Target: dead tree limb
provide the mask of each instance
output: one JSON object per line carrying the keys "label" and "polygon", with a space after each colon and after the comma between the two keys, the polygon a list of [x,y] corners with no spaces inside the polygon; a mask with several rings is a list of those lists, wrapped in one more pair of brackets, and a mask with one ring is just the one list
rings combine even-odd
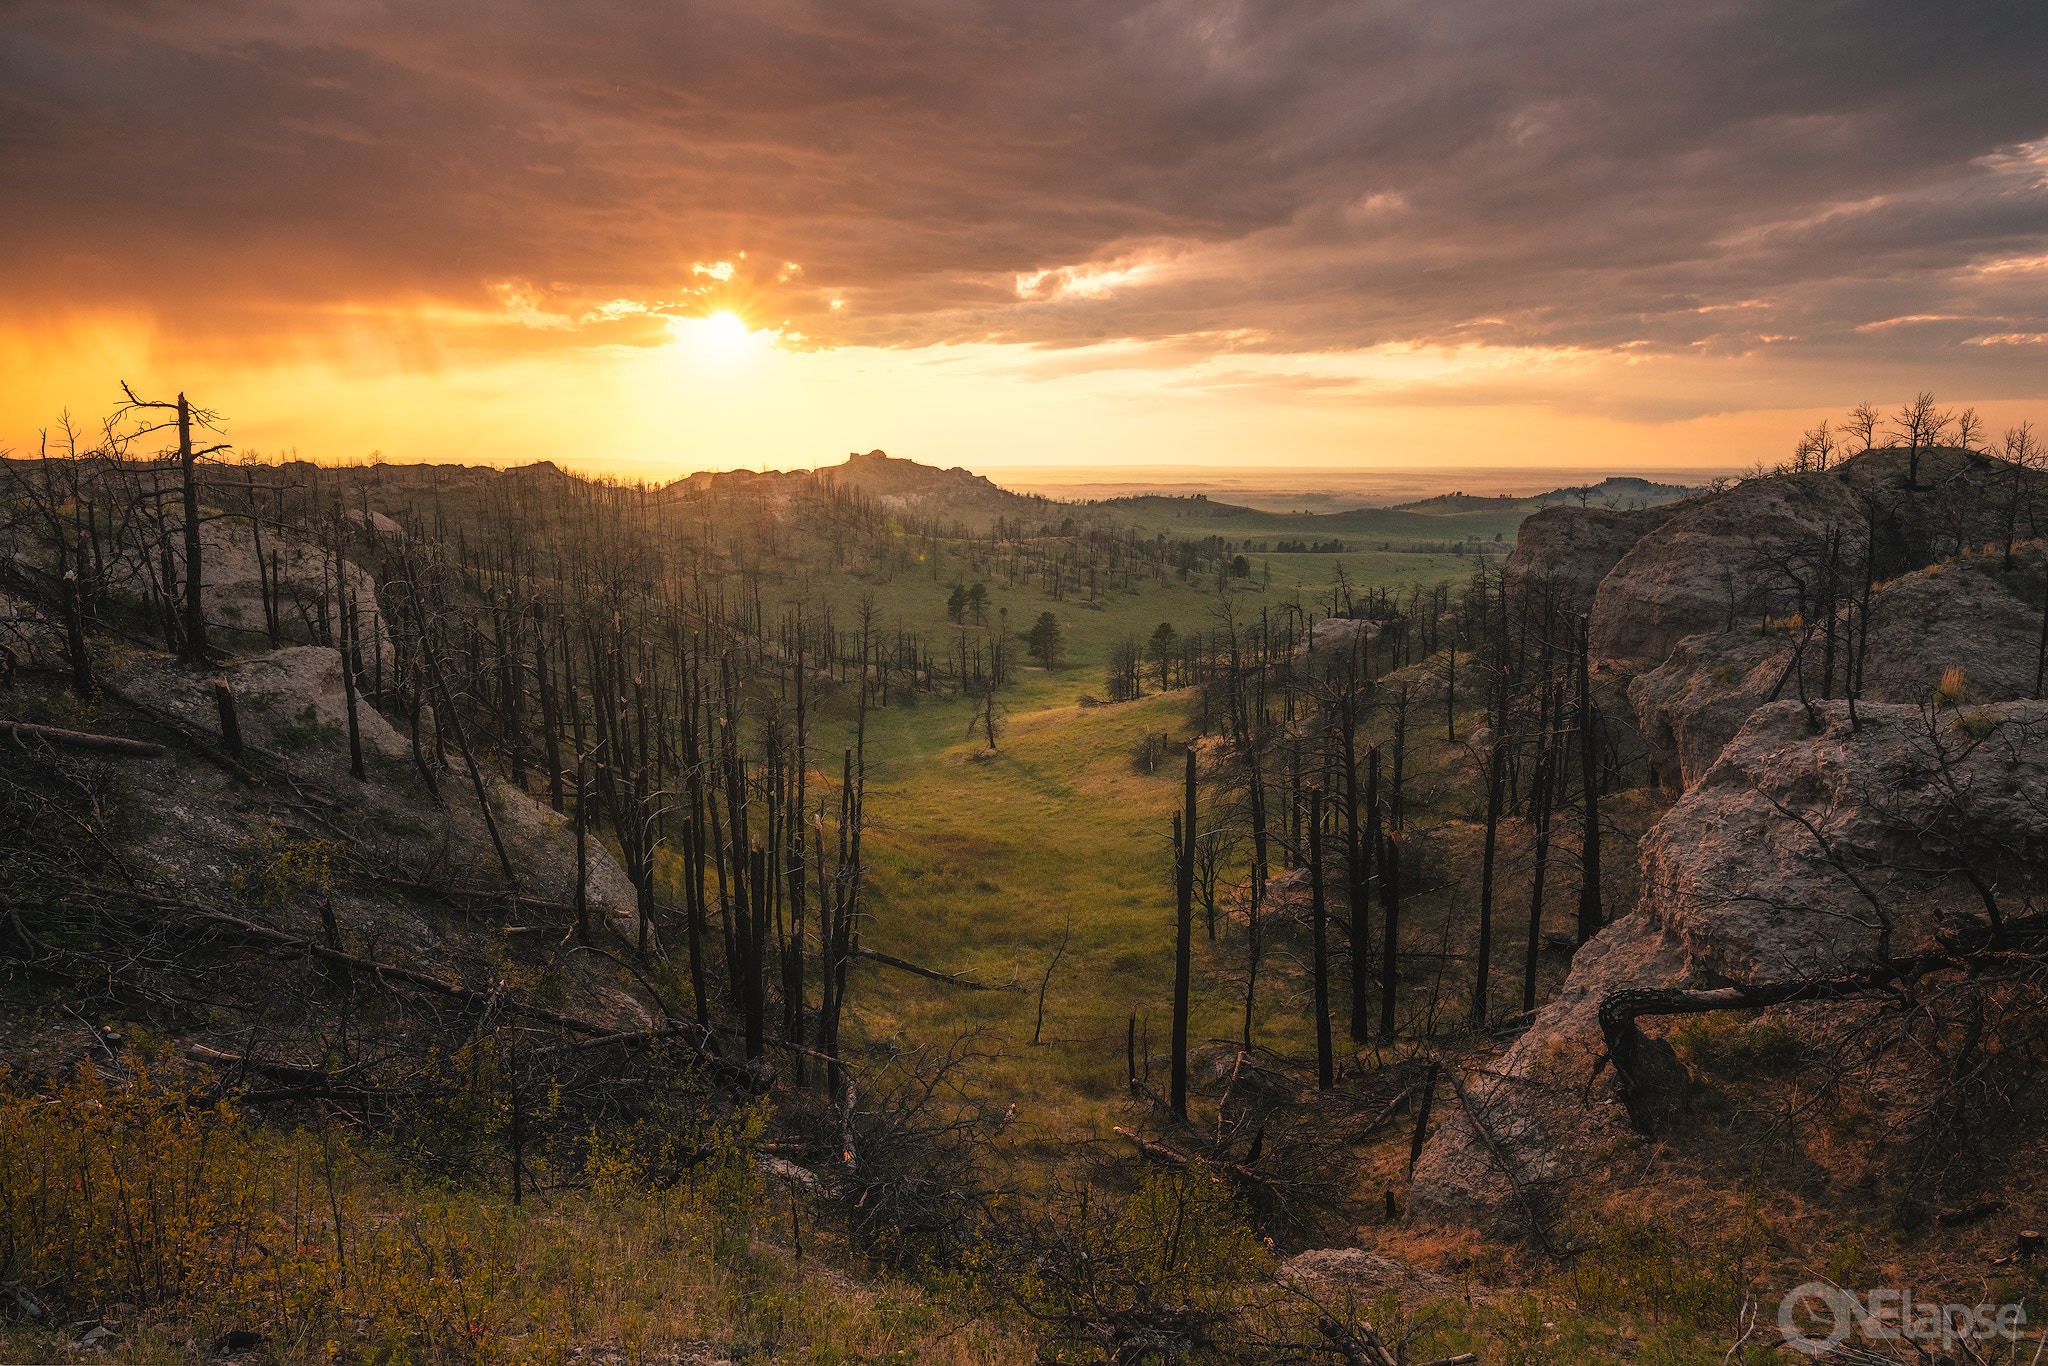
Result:
{"label": "dead tree limb", "polygon": [[1023,989],[1016,984],[989,985],[969,979],[963,974],[945,974],[863,946],[855,946],[850,951],[850,956],[875,962],[879,964],[959,988],[981,991],[1016,991]]}
{"label": "dead tree limb", "polygon": [[75,731],[17,721],[0,721],[0,728],[19,742],[32,739],[61,747],[141,757],[160,757],[167,752],[164,745],[121,737]]}

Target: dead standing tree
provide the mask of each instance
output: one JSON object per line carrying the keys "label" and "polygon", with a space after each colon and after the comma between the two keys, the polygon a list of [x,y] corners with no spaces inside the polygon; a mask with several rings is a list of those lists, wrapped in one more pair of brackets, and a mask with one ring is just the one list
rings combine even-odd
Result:
{"label": "dead standing tree", "polygon": [[1187,1116],[1189,998],[1191,987],[1191,960],[1198,785],[1196,752],[1191,745],[1186,751],[1184,809],[1174,820],[1176,923],[1175,946],[1175,975],[1172,1020],[1170,1106],[1184,1120]]}
{"label": "dead standing tree", "polygon": [[[198,449],[193,442],[194,425],[212,432],[220,431],[220,415],[208,409],[194,409],[182,392],[174,402],[141,400],[125,382],[121,386],[127,401],[117,412],[117,420],[139,414],[143,423],[130,434],[134,440],[162,431],[177,431],[177,465],[180,477],[184,561],[183,624],[183,654],[188,663],[203,664],[208,660],[207,628],[204,612],[202,552],[198,462],[233,448],[224,442]],[[149,414],[165,411],[174,415],[160,420],[150,420]]]}

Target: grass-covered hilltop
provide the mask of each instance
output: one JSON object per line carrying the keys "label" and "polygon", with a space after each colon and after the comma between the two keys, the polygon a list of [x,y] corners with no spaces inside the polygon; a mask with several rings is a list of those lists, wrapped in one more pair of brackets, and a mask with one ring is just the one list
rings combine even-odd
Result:
{"label": "grass-covered hilltop", "polygon": [[[0,1360],[365,1362],[1757,1363],[1789,1359],[1777,1302],[1806,1281],[2047,1314],[2037,1201],[2048,1045],[2048,574],[2042,453],[2025,427],[1997,441],[1925,400],[1806,437],[1786,465],[1697,490],[1628,477],[1520,498],[1447,494],[1395,507],[1289,514],[1159,493],[1065,503],[872,451],[821,471],[700,473],[657,488],[525,468],[243,461],[181,397],[0,466]],[[1941,1345],[1950,1360],[2030,1360],[2037,1342]],[[1871,1337],[1856,1360],[1930,1360],[1924,1344]]]}

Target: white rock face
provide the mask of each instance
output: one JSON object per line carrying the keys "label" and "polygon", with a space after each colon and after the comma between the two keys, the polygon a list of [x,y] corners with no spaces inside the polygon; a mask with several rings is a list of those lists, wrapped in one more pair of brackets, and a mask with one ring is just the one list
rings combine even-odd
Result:
{"label": "white rock face", "polygon": [[[2037,874],[2048,844],[2048,703],[2029,701],[1939,710],[1895,703],[1860,706],[1861,728],[1851,730],[1846,703],[1820,704],[1816,730],[1800,703],[1780,701],[1755,711],[1704,776],[1645,838],[1641,848],[1641,902],[1579,951],[1562,992],[1497,1063],[1463,1080],[1468,1104],[1450,1106],[1417,1167],[1410,1209],[1420,1220],[1467,1221],[1504,1230],[1526,1228],[1527,1209],[1564,1183],[1593,1176],[1628,1123],[1608,1074],[1594,1077],[1603,1046],[1597,1015],[1600,999],[1622,989],[1766,982],[1853,970],[1887,950],[1886,920],[1894,953],[1925,939],[1942,915],[1979,911],[1975,893],[1961,879],[1908,872],[1969,862],[2010,892]],[[1883,892],[1875,910],[1857,883]]]}
{"label": "white rock face", "polygon": [[[1951,666],[1963,670],[1967,701],[1982,703],[2030,698],[2038,665],[2041,605],[2020,595],[2036,588],[2033,574],[2002,568],[1999,555],[1971,557],[1910,574],[1882,586],[1872,596],[1869,642],[1862,648],[1861,698],[1873,702],[1917,703],[1932,700]],[[1753,628],[1686,637],[1658,667],[1634,677],[1628,696],[1661,769],[1689,787],[1700,779],[1752,712],[1767,701],[1842,695],[1852,659],[1847,612],[1838,615],[1832,688],[1823,686],[1829,671],[1823,630],[1759,636]]]}
{"label": "white rock face", "polygon": [[[1464,1079],[1464,1101],[1449,1110],[1418,1164],[1410,1205],[1414,1216],[1520,1230],[1560,1185],[1595,1177],[1628,1124],[1609,1075],[1600,1076],[1599,1001],[1619,989],[1763,982],[1846,971],[1925,941],[1943,915],[1981,915],[1983,903],[1956,870],[1968,863],[2009,896],[2040,881],[2048,858],[2048,704],[2033,700],[2042,640],[2041,546],[2026,544],[2016,566],[2005,563],[2003,514],[2012,468],[1954,451],[1922,453],[1918,487],[1906,487],[1906,453],[1882,450],[1821,473],[1750,480],[1719,494],[1688,500],[1618,554],[1613,547],[1635,527],[1568,509],[1526,521],[1509,574],[1578,588],[1598,574],[1589,621],[1594,655],[1623,675],[1654,760],[1688,790],[1640,844],[1640,903],[1578,952],[1563,989],[1504,1056]],[[1831,672],[1824,629],[1760,629],[1763,617],[1816,613],[1829,538],[1854,561],[1871,547],[1885,576],[1871,601],[1855,727],[1843,695],[1852,649],[1840,618]],[[1951,667],[1962,671],[1962,697],[1937,696]]]}
{"label": "white rock face", "polygon": [[1369,620],[1338,617],[1316,619],[1310,628],[1309,637],[1296,652],[1301,653],[1349,650],[1375,639],[1380,632],[1379,624]]}
{"label": "white rock face", "polygon": [[[358,728],[370,778],[361,784],[349,773],[346,700],[337,650],[301,645],[239,660],[219,670],[194,670],[161,655],[138,659],[115,681],[125,694],[214,738],[220,735],[219,711],[211,689],[215,677],[228,682],[244,740],[290,771],[310,778],[327,791],[354,796],[420,827],[413,842],[440,848],[434,860],[444,866],[496,870],[496,856],[459,755],[436,775],[443,802],[433,806],[414,770],[409,739],[366,702],[358,700]],[[527,895],[564,903],[573,899],[575,878],[572,831],[565,817],[486,770],[493,811]],[[637,933],[636,900],[629,878],[599,840],[588,843],[588,901],[596,915],[631,936]],[[434,762],[430,729],[422,743],[429,764]],[[402,847],[393,852],[402,861],[420,857]],[[198,816],[190,811],[181,819],[189,826]]]}
{"label": "white rock face", "polygon": [[2003,468],[1956,452],[1923,452],[1917,490],[1906,489],[1904,452],[1877,451],[1822,472],[1747,480],[1719,494],[1676,505],[1670,518],[1636,543],[1601,581],[1594,600],[1591,627],[1595,655],[1647,670],[1664,660],[1686,637],[1753,625],[1764,615],[1813,611],[1827,534],[1837,532],[1850,559],[1875,540],[1883,577],[1916,568],[2002,536]]}
{"label": "white rock face", "polygon": [[1627,511],[1566,505],[1547,508],[1528,516],[1519,526],[1515,548],[1503,568],[1511,589],[1540,592],[1549,587],[1569,610],[1582,611],[1591,605],[1599,583],[1646,536],[1671,519],[1678,505]]}

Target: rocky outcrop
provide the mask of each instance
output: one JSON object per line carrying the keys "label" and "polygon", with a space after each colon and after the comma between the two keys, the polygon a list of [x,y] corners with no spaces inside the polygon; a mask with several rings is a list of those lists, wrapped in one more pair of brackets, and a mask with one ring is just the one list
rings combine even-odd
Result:
{"label": "rocky outcrop", "polygon": [[1536,590],[1548,586],[1568,610],[1583,611],[1592,604],[1598,585],[1641,540],[1670,519],[1674,512],[1669,506],[1628,510],[1565,505],[1546,508],[1527,517],[1518,528],[1516,544],[1503,569],[1511,590]]}
{"label": "rocky outcrop", "polygon": [[[1958,709],[1886,704],[1860,705],[1855,725],[1844,702],[1819,705],[1816,731],[1800,703],[1778,702],[1756,711],[1704,777],[1644,839],[1640,852],[1642,899],[1637,915],[1681,941],[1694,968],[1716,979],[1738,982],[1846,972],[1885,950],[1885,924],[1895,951],[1932,930],[1934,913],[1955,895],[1967,911],[1975,893],[1914,871],[1968,863],[2010,891],[2022,886],[2048,855],[2048,811],[2037,799],[2048,770],[2048,704],[2028,701]],[[1856,884],[1887,882],[1882,915]]]}
{"label": "rocky outcrop", "polygon": [[[374,673],[381,655],[388,664],[391,644],[370,573],[299,535],[263,529],[259,564],[257,531],[247,519],[209,512],[200,527],[202,603],[213,651],[239,654],[270,649],[276,645],[336,640],[342,615],[354,604],[365,669]],[[131,544],[117,552],[109,550],[98,569],[98,587],[112,605],[145,617],[161,575],[154,547]],[[26,527],[0,534],[0,551],[13,575],[54,611],[58,581],[46,547]],[[176,507],[167,510],[169,537],[182,558],[182,529]],[[277,620],[274,640],[266,610],[266,580]],[[377,534],[399,529],[391,520],[374,513]]]}
{"label": "rocky outcrop", "polygon": [[[2009,895],[2021,896],[2048,876],[2048,743],[2048,703],[2031,701],[1940,709],[1898,704],[1863,705],[1855,727],[1843,702],[1816,705],[1817,729],[1800,703],[1780,701],[1755,711],[1709,770],[1642,842],[1640,904],[1579,951],[1563,989],[1505,1055],[1460,1081],[1462,1096],[1429,1142],[1417,1167],[1410,1204],[1415,1217],[1525,1232],[1572,1183],[1593,1178],[1627,1128],[1627,1115],[1601,1063],[1600,1001],[1624,989],[1764,983],[1846,971],[1924,939],[1940,917],[1978,913],[1982,902],[1964,878],[1940,871],[1969,865]],[[1882,884],[1886,894],[1876,907],[1863,889]]]}
{"label": "rocky outcrop", "polygon": [[2009,465],[1957,451],[1922,452],[1918,487],[1907,488],[1905,452],[1880,449],[1824,471],[1746,480],[1721,493],[1675,506],[1669,519],[1634,544],[1599,584],[1590,625],[1595,654],[1639,670],[1655,667],[1688,636],[1720,632],[1773,616],[1786,617],[1815,610],[1829,534],[1837,533],[1845,564],[1873,547],[1880,580],[1924,566],[2001,536]]}
{"label": "rocky outcrop", "polygon": [[982,526],[999,518],[1039,521],[1072,514],[1075,509],[1040,496],[1013,492],[961,467],[943,469],[876,451],[850,453],[844,464],[811,470],[781,471],[698,471],[662,488],[662,497],[695,500],[747,500],[780,509],[825,487],[857,491],[891,512]]}
{"label": "rocky outcrop", "polygon": [[364,668],[374,670],[371,642],[389,654],[390,646],[370,574],[345,558],[338,563],[330,551],[295,536],[285,537],[267,531],[262,540],[266,567],[259,572],[256,539],[246,521],[222,517],[202,524],[203,603],[216,647],[238,652],[269,649],[271,642],[265,618],[263,581],[273,560],[277,575],[274,598],[279,621],[279,642],[305,643],[335,638],[342,612],[353,602],[364,647]]}
{"label": "rocky outcrop", "polygon": [[[1964,555],[1884,584],[1872,594],[1869,640],[1861,646],[1860,698],[1873,702],[1917,703],[1932,700],[1951,667],[1962,673],[1963,700],[1982,703],[2031,698],[2040,659],[2041,604],[2032,598],[2041,590],[2033,572],[2004,568],[2002,554]],[[1846,611],[1838,619],[1832,674],[1822,628],[1761,632],[1755,627],[1686,637],[1658,667],[1637,675],[1629,685],[1629,699],[1661,773],[1676,777],[1684,787],[1696,783],[1753,711],[1771,700],[1842,696],[1852,660]]]}
{"label": "rocky outcrop", "polygon": [[1712,498],[1683,506],[1651,536],[1637,542],[1602,581],[1594,598],[1590,627],[1595,654],[1647,669],[1666,657],[1684,637],[1729,629],[1755,620],[1773,602],[1771,561],[1805,551],[1833,526],[1851,530],[1859,518],[1852,492],[1841,480],[1821,478],[1748,480]]}
{"label": "rocky outcrop", "polygon": [[1634,985],[1682,983],[1691,975],[1682,944],[1635,914],[1617,920],[1580,950],[1559,996],[1540,1009],[1533,1024],[1498,1061],[1459,1078],[1414,1171],[1408,1217],[1420,1223],[1466,1223],[1503,1236],[1522,1236],[1547,1223],[1556,1205],[1574,1185],[1595,1175],[1609,1147],[1628,1134],[1628,1115],[1616,1091],[1595,1085],[1603,1045],[1596,1010],[1607,993]]}
{"label": "rocky outcrop", "polygon": [[[1505,1054],[1461,1079],[1458,1099],[1419,1161],[1410,1206],[1419,1219],[1468,1221],[1509,1232],[1539,1227],[1562,1190],[1597,1176],[1630,1123],[1603,1060],[1600,1001],[1622,990],[1768,983],[1850,972],[1984,912],[1982,894],[1961,870],[2020,901],[2048,882],[2048,705],[2035,700],[2043,607],[2038,544],[2007,564],[2005,511],[2024,471],[1962,451],[1922,452],[1917,485],[1907,485],[1905,452],[1878,450],[1826,471],[1758,479],[1682,504],[1618,555],[1612,545],[1634,528],[1570,510],[1527,522],[1510,571],[1532,582],[1539,571],[1580,590],[1592,574],[1591,647],[1621,677],[1655,762],[1688,790],[1640,844],[1640,902],[1579,951],[1563,989]],[[1846,611],[1837,617],[1831,661],[1820,588],[1830,555],[1844,568],[1839,598],[1859,590],[1866,555],[1879,579],[1853,650]],[[1684,1075],[1650,1019],[1636,1077],[1657,1071],[1682,1096]],[[1860,651],[1857,716],[1841,698]]]}
{"label": "rocky outcrop", "polygon": [[[220,736],[219,710],[211,687],[216,678],[228,683],[244,743],[272,765],[328,792],[344,794],[378,832],[383,872],[414,881],[488,885],[497,877],[495,852],[459,756],[437,776],[442,800],[433,801],[413,768],[410,741],[365,701],[357,707],[357,721],[368,777],[360,782],[350,774],[340,654],[331,648],[301,645],[242,659],[219,670],[195,671],[160,655],[132,656],[109,669],[109,679],[125,698],[211,739]],[[246,839],[247,815],[209,802],[187,774],[144,771],[138,777],[153,793],[150,804],[161,819],[145,842],[144,854],[189,879],[224,875],[232,851]],[[570,823],[525,792],[487,772],[492,807],[526,895],[565,904],[573,899],[575,863]],[[588,845],[588,899],[596,916],[633,933],[636,902],[629,879],[600,841]],[[195,857],[208,861],[202,870],[185,866]]]}
{"label": "rocky outcrop", "polygon": [[1339,617],[1328,617],[1312,621],[1307,637],[1299,649],[1299,653],[1349,650],[1370,644],[1381,633],[1380,623],[1370,620]]}

